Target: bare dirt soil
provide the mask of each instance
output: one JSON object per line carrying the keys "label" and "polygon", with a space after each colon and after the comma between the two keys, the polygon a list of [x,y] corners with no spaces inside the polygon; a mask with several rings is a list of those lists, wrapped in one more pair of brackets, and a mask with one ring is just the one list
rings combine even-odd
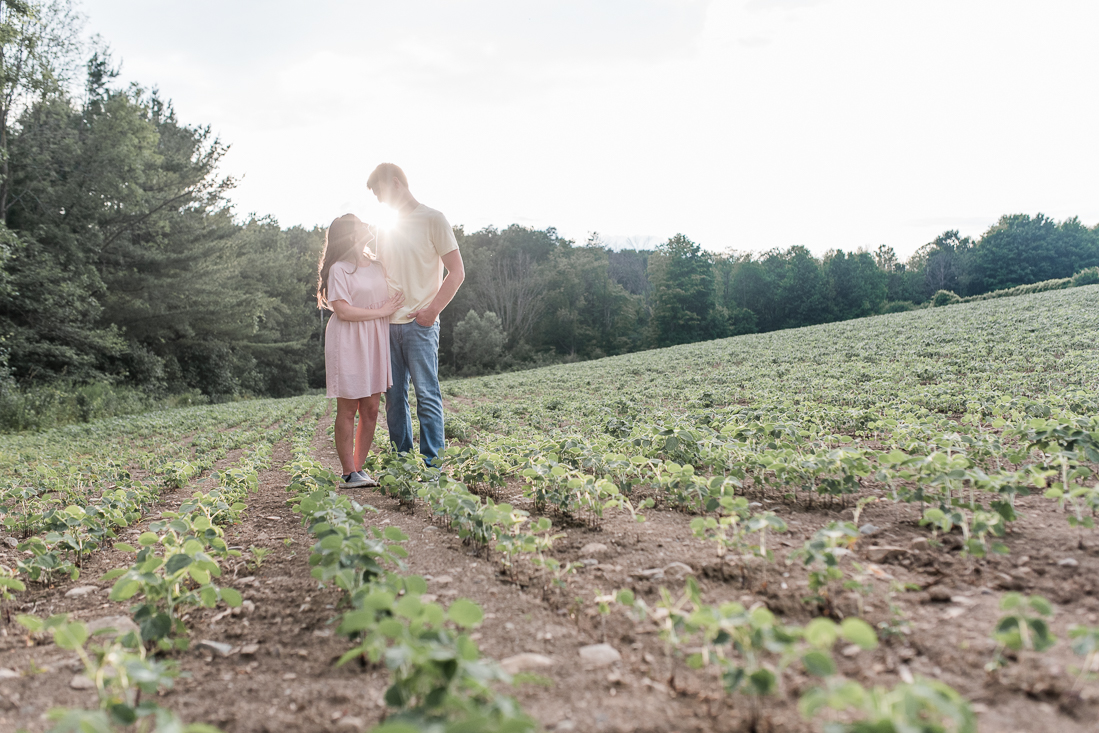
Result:
{"label": "bare dirt soil", "polygon": [[[745,568],[717,564],[712,548],[690,535],[690,514],[650,509],[643,525],[615,512],[599,530],[565,526],[554,557],[582,565],[564,588],[547,588],[534,569],[521,567],[516,578],[501,573],[497,556],[486,558],[434,523],[422,505],[413,512],[367,488],[346,493],[379,509],[372,522],[400,527],[408,536],[409,571],[426,576],[430,592],[444,602],[463,596],[481,604],[486,616],[475,637],[484,654],[501,660],[529,651],[551,658],[551,665],[534,669],[543,682],[523,684],[513,691],[525,709],[551,731],[749,731],[746,699],[726,696],[717,677],[693,671],[666,650],[653,625],[633,621],[618,609],[605,618],[595,613],[594,597],[628,587],[654,605],[661,586],[678,596],[689,573],[698,579],[705,602],[763,603],[788,623],[805,623],[815,612],[801,600],[808,595],[806,570],[783,559],[828,520],[851,519],[852,509],[804,508],[767,503],[790,523],[790,532],[773,538],[778,562]],[[883,644],[873,652],[837,653],[841,671],[865,684],[892,685],[910,673],[944,680],[974,703],[982,732],[1099,731],[1099,682],[1074,685],[1081,658],[1073,656],[1064,642],[1068,625],[1099,623],[1099,531],[1072,529],[1047,499],[1020,498],[1020,517],[1006,539],[1012,554],[985,560],[963,560],[955,536],[936,546],[925,543],[929,531],[916,525],[918,507],[879,502],[868,506],[859,520],[882,528],[860,542],[849,571],[865,588],[839,597],[834,614],[858,613],[879,629]],[[190,619],[192,650],[174,655],[187,675],[159,701],[188,720],[215,724],[228,733],[361,730],[384,718],[385,669],[333,663],[348,646],[332,629],[339,591],[319,588],[309,573],[310,538],[286,503],[288,448],[280,443],[274,451],[274,469],[262,473],[241,524],[226,530],[230,545],[270,549],[261,567],[229,566],[221,582],[238,589],[255,608],[227,614],[218,609],[195,612]],[[91,557],[78,581],[27,590],[0,625],[0,666],[19,675],[0,678],[0,731],[48,729],[44,714],[52,706],[94,706],[94,692],[70,689],[71,678],[81,669],[74,656],[46,642],[32,643],[10,617],[15,613],[68,613],[85,621],[128,614],[127,605],[105,600],[110,584],[97,581],[104,571],[127,563],[127,555],[107,550]],[[1024,653],[997,672],[984,671],[995,649],[989,634],[1000,615],[997,602],[1006,590],[1043,594],[1057,605],[1053,630],[1063,642],[1045,654]],[[788,677],[784,696],[762,703],[757,731],[813,731],[820,724],[802,720],[793,701],[810,680]],[[622,659],[599,669],[583,665],[578,649],[603,641],[617,649]],[[318,457],[335,469],[338,465],[322,424],[315,446]],[[203,639],[232,645],[227,657],[203,648]],[[177,492],[147,516],[178,505],[187,492]],[[524,507],[519,487],[510,487],[502,498]],[[97,586],[82,596],[65,595],[79,586]],[[1,548],[10,564],[15,551],[0,543]],[[144,531],[148,519],[130,532]]]}

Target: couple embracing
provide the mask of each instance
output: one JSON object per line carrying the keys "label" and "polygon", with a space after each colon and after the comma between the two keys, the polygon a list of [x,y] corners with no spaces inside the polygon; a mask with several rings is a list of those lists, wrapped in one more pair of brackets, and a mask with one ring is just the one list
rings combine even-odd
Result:
{"label": "couple embracing", "polygon": [[324,336],[327,397],[336,398],[335,443],[342,469],[342,489],[377,485],[362,469],[373,439],[382,391],[386,393],[386,418],[390,438],[397,452],[413,452],[413,436],[408,390],[410,380],[415,389],[420,430],[420,451],[429,464],[442,453],[444,442],[443,406],[438,376],[439,314],[448,305],[465,278],[464,267],[453,231],[443,214],[419,203],[411,194],[405,173],[395,164],[382,163],[369,175],[367,186],[380,202],[396,210],[399,218],[390,229],[380,229],[364,223],[351,213],[340,217],[330,225],[320,263],[317,296],[319,306],[333,311]]}

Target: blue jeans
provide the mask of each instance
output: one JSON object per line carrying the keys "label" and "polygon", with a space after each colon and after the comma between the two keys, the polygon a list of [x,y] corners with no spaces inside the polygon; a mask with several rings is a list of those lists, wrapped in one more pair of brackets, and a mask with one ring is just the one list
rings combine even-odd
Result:
{"label": "blue jeans", "polygon": [[420,430],[420,451],[429,463],[441,454],[444,447],[444,430],[443,407],[438,375],[439,321],[426,328],[413,321],[406,324],[390,324],[390,348],[393,384],[386,393],[386,418],[390,438],[397,452],[412,452],[414,447],[408,389],[410,379],[415,389]]}

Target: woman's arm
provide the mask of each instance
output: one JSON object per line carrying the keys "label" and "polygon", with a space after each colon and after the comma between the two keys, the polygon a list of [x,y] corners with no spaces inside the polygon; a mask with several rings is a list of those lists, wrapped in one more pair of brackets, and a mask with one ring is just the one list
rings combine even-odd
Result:
{"label": "woman's arm", "polygon": [[359,322],[373,320],[381,318],[388,318],[400,308],[404,301],[404,293],[398,293],[385,301],[379,308],[371,309],[360,308],[352,306],[346,301],[341,299],[328,302],[329,306],[340,320],[348,322]]}

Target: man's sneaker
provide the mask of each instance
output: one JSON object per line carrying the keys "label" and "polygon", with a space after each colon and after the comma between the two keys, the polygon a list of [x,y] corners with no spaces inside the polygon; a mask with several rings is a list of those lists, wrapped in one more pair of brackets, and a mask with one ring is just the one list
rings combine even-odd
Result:
{"label": "man's sneaker", "polygon": [[354,470],[352,473],[342,476],[340,481],[339,488],[359,488],[372,485],[377,485],[370,483],[369,477],[362,473]]}
{"label": "man's sneaker", "polygon": [[364,471],[358,471],[357,474],[364,482],[363,486],[370,487],[376,487],[379,485],[378,481],[373,478],[368,474]]}

